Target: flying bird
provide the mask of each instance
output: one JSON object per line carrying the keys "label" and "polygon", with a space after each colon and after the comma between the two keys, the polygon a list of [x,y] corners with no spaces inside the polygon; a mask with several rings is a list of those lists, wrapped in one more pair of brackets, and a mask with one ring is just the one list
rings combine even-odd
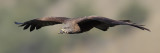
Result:
{"label": "flying bird", "polygon": [[104,17],[98,16],[84,16],[86,17],[75,18],[59,17],[47,17],[39,18],[27,21],[23,23],[15,22],[16,25],[17,23],[20,27],[24,26],[23,30],[24,28],[24,30],[29,28],[30,26],[30,31],[32,31],[36,29],[37,30],[45,26],[60,24],[64,24],[64,25],[60,31],[59,34],[76,34],[86,32],[92,29],[93,28],[97,28],[103,31],[108,31],[106,30],[110,27],[113,27],[119,25],[127,25],[132,26],[138,28],[142,30],[145,30],[150,31],[150,30],[144,27],[142,26],[144,25],[138,25],[134,23],[133,23],[129,20],[115,20]]}

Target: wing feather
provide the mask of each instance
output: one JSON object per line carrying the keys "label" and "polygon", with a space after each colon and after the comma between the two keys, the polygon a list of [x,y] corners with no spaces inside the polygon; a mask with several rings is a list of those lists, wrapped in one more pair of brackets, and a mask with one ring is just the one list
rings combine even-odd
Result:
{"label": "wing feather", "polygon": [[41,28],[42,27],[52,25],[64,23],[67,19],[68,19],[70,18],[62,17],[42,17],[44,18],[40,18],[27,21],[23,23],[14,22],[16,23],[14,24],[21,24],[20,27],[24,26],[24,30],[29,28],[30,26],[30,31],[33,31],[35,28],[37,30]]}
{"label": "wing feather", "polygon": [[[129,20],[115,20],[104,17],[96,16],[87,16],[89,17],[81,18],[80,18],[78,22],[80,27],[82,26],[85,26],[85,29],[86,28],[90,28],[93,27],[91,28],[95,27],[101,30],[106,31],[109,27],[113,27],[117,25],[129,25],[140,29],[150,31],[150,30],[144,27],[141,26],[143,25],[136,25],[135,23],[131,23],[131,21]],[[91,27],[88,27],[86,26],[85,25],[88,25],[89,23]],[[87,23],[88,24],[86,24],[86,23]]]}

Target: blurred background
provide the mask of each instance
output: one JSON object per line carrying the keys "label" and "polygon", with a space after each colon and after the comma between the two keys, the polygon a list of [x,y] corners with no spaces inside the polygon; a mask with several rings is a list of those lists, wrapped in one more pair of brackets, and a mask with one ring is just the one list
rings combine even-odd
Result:
{"label": "blurred background", "polygon": [[[160,5],[160,0],[0,0],[0,53],[160,53],[160,27]],[[72,18],[74,18],[86,16],[90,16],[93,15],[102,16],[117,20],[124,20],[128,19],[131,20],[136,23],[146,25],[145,27],[150,29],[151,31],[152,32],[144,31],[140,30],[136,28],[128,26],[118,26],[111,28],[107,31],[105,31],[105,32],[95,28],[88,32],[83,33],[79,34],[58,34],[58,33],[63,25],[57,25],[45,27],[35,31],[31,32],[28,30],[23,31],[23,28],[21,28],[14,24],[15,21],[22,22],[24,22],[33,19],[42,17],[55,16],[62,16]]]}

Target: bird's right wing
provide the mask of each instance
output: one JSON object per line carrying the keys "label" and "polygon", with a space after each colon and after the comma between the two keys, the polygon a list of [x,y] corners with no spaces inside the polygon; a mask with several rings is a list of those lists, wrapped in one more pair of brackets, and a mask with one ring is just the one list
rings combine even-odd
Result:
{"label": "bird's right wing", "polygon": [[24,30],[29,28],[30,26],[30,31],[33,31],[35,29],[40,29],[42,27],[51,25],[60,24],[64,22],[68,19],[70,18],[62,17],[42,17],[44,18],[40,18],[27,21],[23,23],[15,22],[15,24],[20,24],[20,27],[23,26],[25,27],[23,28]]}

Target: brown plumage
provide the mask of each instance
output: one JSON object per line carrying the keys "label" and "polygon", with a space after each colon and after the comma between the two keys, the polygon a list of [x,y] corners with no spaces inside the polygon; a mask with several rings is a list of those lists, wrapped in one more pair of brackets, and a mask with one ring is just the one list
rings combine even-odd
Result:
{"label": "brown plumage", "polygon": [[108,28],[111,27],[118,25],[127,25],[139,28],[140,29],[150,31],[150,30],[144,27],[141,27],[144,25],[136,25],[135,23],[131,23],[131,21],[129,20],[113,20],[105,17],[95,16],[85,16],[87,17],[78,18],[74,18],[58,17],[47,17],[35,19],[28,21],[27,21],[23,23],[14,22],[16,23],[14,24],[22,24],[19,26],[24,26],[24,30],[29,28],[30,26],[30,31],[33,31],[34,29],[38,29],[37,30],[41,28],[42,27],[51,25],[60,24],[64,24],[64,25],[60,32],[61,34],[65,33],[69,34],[73,34],[80,33],[88,31],[93,28],[94,28],[94,27],[99,29],[103,31],[107,31]]}

